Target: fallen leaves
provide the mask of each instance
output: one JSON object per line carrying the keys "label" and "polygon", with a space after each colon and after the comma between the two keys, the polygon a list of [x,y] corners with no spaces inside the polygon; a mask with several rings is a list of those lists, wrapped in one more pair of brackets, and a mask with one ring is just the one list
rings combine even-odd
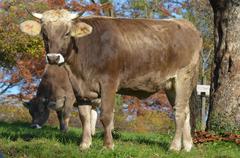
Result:
{"label": "fallen leaves", "polygon": [[206,131],[196,131],[194,134],[193,142],[196,144],[198,144],[206,142],[223,141],[229,141],[234,142],[238,145],[240,145],[240,134],[236,134],[228,132],[223,132],[225,133],[219,134],[220,135],[210,133]]}

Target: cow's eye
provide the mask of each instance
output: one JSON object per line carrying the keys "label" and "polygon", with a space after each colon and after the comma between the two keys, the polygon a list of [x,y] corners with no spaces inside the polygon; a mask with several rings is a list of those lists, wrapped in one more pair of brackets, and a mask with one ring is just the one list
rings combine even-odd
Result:
{"label": "cow's eye", "polygon": [[71,32],[67,32],[65,35],[65,37],[69,37],[70,33]]}

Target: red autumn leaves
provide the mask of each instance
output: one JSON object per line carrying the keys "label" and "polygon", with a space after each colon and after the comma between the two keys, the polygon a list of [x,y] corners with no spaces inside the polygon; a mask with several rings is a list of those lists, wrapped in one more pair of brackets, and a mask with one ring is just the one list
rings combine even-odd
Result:
{"label": "red autumn leaves", "polygon": [[234,142],[239,145],[240,145],[240,134],[236,134],[228,132],[224,132],[224,133],[218,135],[210,133],[206,131],[196,131],[194,134],[193,142],[196,144],[198,144],[206,142],[223,141],[227,141]]}

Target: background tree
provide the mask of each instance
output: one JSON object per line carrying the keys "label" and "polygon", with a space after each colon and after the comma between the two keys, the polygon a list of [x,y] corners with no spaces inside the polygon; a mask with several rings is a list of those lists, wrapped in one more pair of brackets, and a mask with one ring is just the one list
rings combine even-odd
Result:
{"label": "background tree", "polygon": [[41,38],[37,37],[32,38],[21,33],[19,27],[19,23],[23,21],[26,18],[32,18],[25,10],[26,7],[31,10],[41,11],[47,9],[46,3],[42,1],[34,1],[34,3],[29,0],[10,0],[8,1],[4,0],[0,2],[0,65],[1,69],[0,70],[1,74],[3,74],[0,80],[0,94],[5,94],[11,87],[17,86],[24,94],[28,94],[31,92],[28,90],[34,90],[36,86],[36,79],[39,78],[42,71],[44,67],[42,63],[45,62],[41,59],[43,59],[44,50]]}
{"label": "background tree", "polygon": [[180,0],[182,1],[174,0],[150,0],[152,1],[146,0],[126,0],[119,9],[119,7],[116,8],[116,14],[119,16],[127,16],[133,18],[149,18],[158,19],[170,17],[174,17],[179,15],[183,13],[181,12],[186,9],[187,5],[186,5],[189,0]]}
{"label": "background tree", "polygon": [[211,5],[213,9],[214,15],[214,63],[212,75],[212,90],[211,99],[210,114],[208,122],[208,129],[215,130],[240,130],[240,89],[239,91],[240,83],[240,26],[239,28],[240,20],[240,0],[210,0]]}

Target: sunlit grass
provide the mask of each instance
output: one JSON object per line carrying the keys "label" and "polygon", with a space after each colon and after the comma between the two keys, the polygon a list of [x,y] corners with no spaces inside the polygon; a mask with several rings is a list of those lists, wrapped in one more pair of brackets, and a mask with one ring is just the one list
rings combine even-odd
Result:
{"label": "sunlit grass", "polygon": [[91,149],[84,151],[80,151],[78,146],[80,142],[81,129],[77,128],[70,128],[70,130],[67,134],[60,133],[57,127],[46,126],[40,130],[29,128],[29,124],[20,122],[10,123],[0,122],[0,151],[3,152],[5,157],[31,157],[48,158],[52,157],[56,158],[60,157],[83,157],[104,158],[108,157],[111,158],[115,157],[120,158],[138,157],[143,158],[149,157],[174,158],[178,157],[181,158],[224,158],[240,158],[240,146],[229,142],[219,142],[207,143],[195,146],[191,152],[187,153],[183,151],[179,152],[172,152],[168,150],[173,134],[144,133],[144,134],[128,132],[114,132],[115,149],[111,151],[102,148],[102,132],[98,131],[96,136],[93,139],[93,143]]}

